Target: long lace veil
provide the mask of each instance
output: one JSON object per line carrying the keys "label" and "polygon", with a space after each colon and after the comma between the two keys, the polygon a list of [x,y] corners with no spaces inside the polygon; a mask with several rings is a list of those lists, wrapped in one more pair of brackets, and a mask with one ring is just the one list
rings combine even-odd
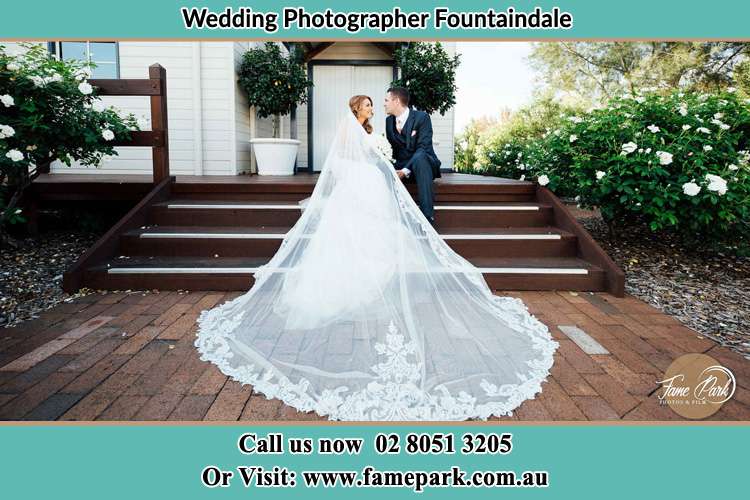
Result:
{"label": "long lace veil", "polygon": [[273,258],[256,272],[253,287],[245,294],[200,314],[196,344],[203,360],[212,361],[226,374],[270,398],[277,398],[296,408],[340,420],[459,420],[509,414],[525,399],[534,398],[549,373],[557,346],[546,326],[529,314],[520,299],[493,295],[480,272],[445,243],[426,220],[390,163],[347,108],[340,122],[315,187],[297,223],[289,230]]}

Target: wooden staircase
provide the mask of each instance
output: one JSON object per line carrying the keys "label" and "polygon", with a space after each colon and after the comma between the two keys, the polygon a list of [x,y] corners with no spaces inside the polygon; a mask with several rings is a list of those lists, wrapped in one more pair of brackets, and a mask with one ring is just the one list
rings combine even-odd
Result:
{"label": "wooden staircase", "polygon": [[[253,272],[276,252],[285,234],[301,214],[296,202],[311,194],[316,176],[302,174],[287,178],[251,178],[249,182],[175,182],[174,177],[159,185],[66,274],[64,286],[69,291],[84,286],[99,289],[124,289],[247,290],[252,284]],[[550,192],[532,183],[458,174],[447,174],[436,182],[436,219],[438,232],[451,247],[481,269],[490,286],[498,290],[604,290],[622,296],[624,281],[622,272]]]}

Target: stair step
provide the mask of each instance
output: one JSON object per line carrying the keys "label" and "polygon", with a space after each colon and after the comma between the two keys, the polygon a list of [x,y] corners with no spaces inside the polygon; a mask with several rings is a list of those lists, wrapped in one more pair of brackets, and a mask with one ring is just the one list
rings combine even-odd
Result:
{"label": "stair step", "polygon": [[[217,255],[224,257],[271,257],[278,249],[287,232],[288,228],[273,226],[248,227],[170,226],[151,226],[127,233],[123,236],[121,253],[125,255],[181,256],[210,257]],[[444,230],[440,236],[456,251],[465,257],[515,257],[576,256],[576,237],[570,233],[552,227],[528,228],[452,228]]]}
{"label": "stair step", "polygon": [[[88,280],[94,288],[138,289],[143,288],[213,290],[245,290],[251,286],[253,273],[268,259],[256,258],[236,258],[222,257],[213,259],[176,257],[132,257],[116,259],[87,270]],[[520,290],[540,289],[540,286],[572,290],[602,290],[605,274],[597,267],[577,258],[477,258],[469,259],[483,274],[489,285],[495,289]],[[446,273],[456,270],[446,269]]]}
{"label": "stair step", "polygon": [[[301,215],[301,209],[297,203],[276,202],[261,200],[249,202],[214,201],[204,200],[174,200],[154,205],[151,215],[151,222],[160,225],[251,226],[270,225],[291,227]],[[435,205],[436,226],[440,228],[459,227],[536,227],[549,225],[552,213],[551,206],[535,203],[506,202],[498,203],[486,203],[446,202]]]}
{"label": "stair step", "polygon": [[[247,200],[268,200],[296,202],[312,193],[318,175],[299,174],[294,176],[270,176],[246,178],[234,176],[217,176],[214,183],[195,182],[186,177],[179,179],[173,187],[174,196],[185,199],[204,200],[216,199],[242,201]],[[452,173],[435,180],[434,187],[437,202],[452,201],[484,201],[488,202],[533,201],[536,191],[536,183],[487,176],[482,178],[461,174]],[[412,195],[416,195],[416,185],[406,183],[406,188]]]}

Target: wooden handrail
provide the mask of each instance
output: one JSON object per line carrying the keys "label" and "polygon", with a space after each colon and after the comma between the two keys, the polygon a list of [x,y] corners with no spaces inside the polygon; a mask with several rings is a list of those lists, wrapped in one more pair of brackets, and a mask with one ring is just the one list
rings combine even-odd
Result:
{"label": "wooden handrail", "polygon": [[[149,66],[149,79],[91,79],[87,81],[97,89],[97,94],[103,96],[149,96],[152,131],[132,131],[130,140],[117,139],[112,143],[116,146],[143,146],[152,148],[153,166],[153,182],[155,186],[170,175],[169,164],[167,97],[166,69],[157,63]],[[39,173],[49,173],[49,164],[39,165]]]}
{"label": "wooden handrail", "polygon": [[625,278],[624,273],[575,218],[561,201],[548,189],[537,185],[537,200],[541,203],[552,205],[555,226],[572,233],[577,237],[579,254],[588,261],[598,266],[605,272],[607,291],[617,297],[624,297],[624,290]]}
{"label": "wooden handrail", "polygon": [[160,146],[152,146],[153,164],[153,182],[156,184],[169,177],[168,125],[167,102],[167,92],[166,69],[157,63],[149,66],[149,76],[152,82],[159,84],[159,94],[150,96],[152,132],[162,134],[163,144]]}
{"label": "wooden handrail", "polygon": [[104,261],[114,256],[119,244],[121,236],[127,231],[142,226],[146,223],[151,205],[168,199],[175,179],[174,175],[164,179],[154,186],[150,192],[119,221],[101,237],[63,274],[63,290],[71,294],[80,288],[84,281],[84,274],[87,268]]}
{"label": "wooden handrail", "polygon": [[161,95],[161,89],[158,80],[154,80],[150,79],[91,79],[87,81],[92,85],[97,88],[98,95],[113,95],[142,96]]}
{"label": "wooden handrail", "polygon": [[135,131],[130,132],[131,138],[129,139],[116,139],[112,142],[116,146],[138,146],[161,147],[167,144],[165,131]]}

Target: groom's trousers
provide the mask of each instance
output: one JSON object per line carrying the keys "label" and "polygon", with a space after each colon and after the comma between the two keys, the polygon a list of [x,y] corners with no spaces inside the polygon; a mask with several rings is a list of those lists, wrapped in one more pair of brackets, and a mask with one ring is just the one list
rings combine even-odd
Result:
{"label": "groom's trousers", "polygon": [[434,182],[433,170],[428,158],[423,152],[417,151],[405,167],[409,169],[411,173],[407,179],[408,183],[416,183],[418,195],[418,202],[420,209],[427,219],[430,220],[434,218],[434,191],[433,180]]}

